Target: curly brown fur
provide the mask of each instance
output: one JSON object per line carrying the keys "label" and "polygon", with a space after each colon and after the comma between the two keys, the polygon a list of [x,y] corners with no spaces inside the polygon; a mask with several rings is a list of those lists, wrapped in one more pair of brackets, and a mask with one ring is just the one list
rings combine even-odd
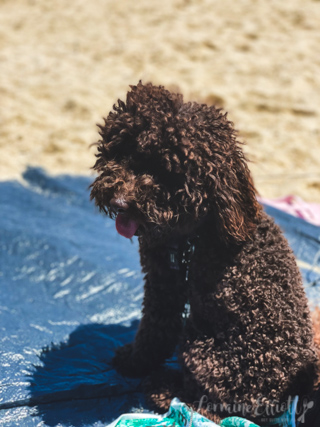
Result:
{"label": "curly brown fur", "polygon": [[[117,350],[113,365],[125,375],[144,375],[158,369],[173,353],[178,343],[179,359],[183,369],[182,384],[173,375],[171,383],[166,375],[150,376],[147,388],[155,403],[165,409],[174,392],[195,406],[203,394],[215,405],[240,404],[259,408],[260,414],[265,407],[284,402],[291,396],[311,393],[316,377],[317,358],[309,310],[294,256],[279,228],[262,210],[256,199],[255,191],[246,160],[232,124],[221,110],[202,104],[183,102],[182,95],[171,93],[163,88],[140,83],[128,93],[126,103],[119,101],[100,128],[97,159],[95,166],[98,176],[92,185],[91,196],[99,207],[112,217],[116,216],[117,206],[126,206],[119,213],[139,224],[138,231],[142,270],[146,277],[142,319],[134,342]],[[190,314],[184,326],[182,315],[187,300],[190,304]],[[248,417],[261,422],[261,417],[249,411]],[[223,416],[225,411],[217,409],[211,417]],[[176,261],[172,264],[172,253]]]}

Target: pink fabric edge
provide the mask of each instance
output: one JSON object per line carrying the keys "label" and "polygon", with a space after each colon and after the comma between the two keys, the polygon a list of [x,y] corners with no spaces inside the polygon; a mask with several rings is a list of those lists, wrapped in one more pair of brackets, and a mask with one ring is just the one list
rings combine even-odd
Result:
{"label": "pink fabric edge", "polygon": [[301,218],[317,226],[320,226],[320,204],[310,203],[306,202],[298,196],[290,195],[282,197],[273,199],[258,197],[259,202],[263,203],[276,208],[294,216]]}

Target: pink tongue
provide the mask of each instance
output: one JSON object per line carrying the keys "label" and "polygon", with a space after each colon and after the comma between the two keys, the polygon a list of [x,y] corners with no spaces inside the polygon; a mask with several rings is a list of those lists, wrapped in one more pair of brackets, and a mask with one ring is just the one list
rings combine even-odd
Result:
{"label": "pink tongue", "polygon": [[139,225],[138,222],[131,219],[127,216],[120,214],[119,213],[116,219],[116,228],[119,234],[127,238],[132,238],[135,233],[137,230]]}

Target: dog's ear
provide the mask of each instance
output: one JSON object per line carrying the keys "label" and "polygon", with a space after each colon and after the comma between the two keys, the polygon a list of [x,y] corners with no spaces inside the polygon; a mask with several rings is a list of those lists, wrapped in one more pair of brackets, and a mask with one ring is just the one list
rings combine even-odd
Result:
{"label": "dog's ear", "polygon": [[[218,234],[222,242],[229,245],[243,242],[252,238],[253,232],[260,216],[261,207],[256,198],[256,193],[244,153],[241,148],[242,143],[237,140],[237,135],[232,122],[228,120],[226,113],[216,107],[203,104],[186,103],[181,110],[181,141],[180,148],[183,154],[188,169],[186,175],[191,184],[188,189],[197,189],[198,194],[201,187],[202,200],[198,207],[199,214],[206,215],[210,212],[214,217]],[[201,200],[194,191],[192,199]]]}
{"label": "dog's ear", "polygon": [[211,180],[211,185],[213,210],[219,235],[226,244],[235,243],[237,244],[251,239],[261,212],[261,206],[256,198],[256,192],[250,172],[244,155],[240,149],[236,149],[232,156],[226,159],[226,162],[220,166],[216,176],[212,174],[208,174],[208,179]]}

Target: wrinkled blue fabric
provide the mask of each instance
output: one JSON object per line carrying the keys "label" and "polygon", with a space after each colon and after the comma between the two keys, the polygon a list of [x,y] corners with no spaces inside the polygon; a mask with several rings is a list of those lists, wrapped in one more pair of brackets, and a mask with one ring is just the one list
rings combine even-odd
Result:
{"label": "wrinkled blue fabric", "polygon": [[[0,182],[0,420],[0,426],[104,426],[123,413],[147,408],[140,390],[140,380],[123,378],[112,369],[110,361],[116,347],[133,339],[140,317],[143,292],[143,280],[140,270],[137,240],[129,241],[116,233],[114,223],[99,213],[89,199],[88,187],[92,181],[87,177],[60,176],[52,178],[39,169],[30,168],[23,175],[24,182],[10,181]],[[306,290],[311,306],[320,306],[320,228],[268,206],[267,211],[280,224],[297,256],[303,275]]]}

